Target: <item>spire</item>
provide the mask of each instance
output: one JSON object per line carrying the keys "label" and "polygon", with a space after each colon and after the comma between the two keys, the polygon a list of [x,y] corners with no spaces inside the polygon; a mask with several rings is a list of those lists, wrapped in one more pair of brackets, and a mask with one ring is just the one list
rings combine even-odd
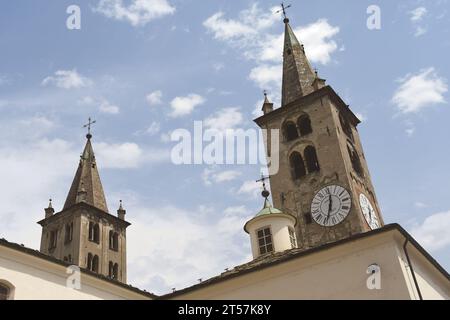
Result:
{"label": "spire", "polygon": [[123,207],[123,205],[122,200],[120,200],[119,209],[117,210],[118,218],[122,220],[125,220],[126,211]]}
{"label": "spire", "polygon": [[314,91],[313,83],[316,78],[316,75],[307,58],[305,52],[303,45],[299,42],[292,29],[289,23],[289,18],[284,18],[285,28],[284,49],[283,58],[283,72],[282,95],[282,106],[284,106]]}
{"label": "spire", "polygon": [[273,111],[273,103],[270,102],[268,98],[266,90],[264,90],[264,97],[265,97],[262,109],[263,113],[265,114],[269,113]]}
{"label": "spire", "polygon": [[[74,178],[63,209],[67,209],[80,202],[84,202],[105,212],[108,212],[106,201],[103,189],[98,170],[97,169],[95,157],[91,142],[92,135],[91,135],[90,130],[87,135],[87,141],[83,152],[80,159],[79,165]],[[92,124],[91,120],[89,124]]]}
{"label": "spire", "polygon": [[55,211],[52,205],[52,199],[49,199],[49,203],[48,207],[44,209],[45,211],[45,218],[47,218],[53,215]]}

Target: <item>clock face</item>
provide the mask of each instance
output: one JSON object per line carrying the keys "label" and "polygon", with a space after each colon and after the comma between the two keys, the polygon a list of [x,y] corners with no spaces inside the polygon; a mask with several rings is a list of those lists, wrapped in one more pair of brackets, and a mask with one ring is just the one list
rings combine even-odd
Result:
{"label": "clock face", "polygon": [[313,220],[320,225],[330,227],[338,224],[344,220],[350,212],[351,206],[351,197],[348,191],[343,187],[336,185],[330,185],[320,190],[315,196],[311,205],[311,213]]}
{"label": "clock face", "polygon": [[372,230],[379,228],[380,226],[375,210],[369,200],[364,194],[360,194],[359,200],[361,209],[365,219]]}

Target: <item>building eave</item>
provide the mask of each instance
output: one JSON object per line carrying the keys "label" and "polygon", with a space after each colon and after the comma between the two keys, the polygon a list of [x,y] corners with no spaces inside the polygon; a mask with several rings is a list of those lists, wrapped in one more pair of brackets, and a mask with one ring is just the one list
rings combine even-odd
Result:
{"label": "building eave", "polygon": [[[56,265],[67,267],[71,266],[72,264],[62,261],[50,256],[44,254],[37,250],[32,249],[16,243],[10,242],[5,239],[0,239],[0,246],[2,246],[37,258],[45,260],[47,262],[52,263]],[[84,274],[106,282],[113,285],[123,288],[148,297],[152,299],[158,298],[158,296],[149,292],[145,291],[124,283],[109,278],[100,274],[95,273],[84,268],[80,268],[80,271]]]}
{"label": "building eave", "polygon": [[226,273],[212,278],[203,282],[190,287],[185,288],[175,292],[160,296],[158,299],[169,299],[204,288],[210,285],[216,284],[235,278],[275,266],[289,261],[334,248],[358,240],[393,231],[397,231],[415,247],[440,273],[450,281],[450,276],[446,270],[403,228],[397,223],[385,225],[384,227],[369,232],[357,234],[348,238],[296,253],[291,253],[297,249],[288,250],[278,259],[274,261],[264,262],[248,269],[242,270],[232,273]]}
{"label": "building eave", "polygon": [[97,212],[100,216],[120,225],[124,226],[125,228],[131,225],[132,224],[115,216],[96,207],[84,202],[80,202],[53,215],[47,218],[41,220],[36,223],[40,224],[42,227],[52,221],[61,217],[67,212],[71,211],[75,208],[82,208]]}
{"label": "building eave", "polygon": [[344,113],[349,118],[350,122],[356,126],[361,122],[348,106],[334,90],[331,86],[328,85],[307,95],[303,96],[296,100],[284,106],[280,107],[276,109],[271,112],[257,118],[253,121],[261,127],[266,123],[272,119],[277,117],[284,112],[288,112],[293,109],[297,107],[302,105],[306,105],[311,102],[324,96],[328,95],[335,103],[338,109]]}

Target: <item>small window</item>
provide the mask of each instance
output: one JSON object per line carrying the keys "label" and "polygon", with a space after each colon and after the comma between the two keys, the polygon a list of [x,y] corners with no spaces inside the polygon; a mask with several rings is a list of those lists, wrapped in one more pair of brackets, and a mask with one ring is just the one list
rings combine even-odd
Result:
{"label": "small window", "polygon": [[309,146],[305,148],[305,152],[304,152],[308,173],[316,172],[320,171],[320,168],[317,156],[316,150],[313,146]]}
{"label": "small window", "polygon": [[289,230],[289,235],[292,249],[293,248],[297,248],[297,243],[296,236],[295,232],[293,228],[289,227],[288,232]]}
{"label": "small window", "polygon": [[66,224],[65,229],[65,242],[66,244],[71,242],[73,238],[73,223],[69,223],[71,224]]}
{"label": "small window", "polygon": [[310,119],[308,115],[303,115],[299,117],[298,121],[298,125],[300,133],[300,136],[305,136],[312,133],[312,128]]}
{"label": "small window", "polygon": [[112,278],[113,278],[113,267],[114,265],[112,261],[110,261],[109,264],[109,277]]}
{"label": "small window", "polygon": [[343,131],[353,142],[353,134],[352,129],[349,123],[342,113],[340,113],[339,116],[340,123]]}
{"label": "small window", "polygon": [[348,144],[347,147],[352,166],[355,172],[362,177],[364,177],[364,172],[361,163],[360,158],[358,154],[352,145]]}
{"label": "small window", "polygon": [[296,152],[293,152],[290,157],[290,163],[292,175],[294,180],[298,180],[306,175],[306,171],[303,159],[300,153]]}
{"label": "small window", "polygon": [[0,283],[0,301],[3,300],[9,300],[10,298],[10,291],[11,291],[9,287],[2,283]]}
{"label": "small window", "polygon": [[115,263],[113,267],[113,279],[118,279],[118,269],[119,267],[117,263]]}
{"label": "small window", "polygon": [[267,227],[257,231],[257,237],[258,241],[259,251],[261,255],[272,252],[274,251],[273,246],[271,231],[269,227]]}
{"label": "small window", "polygon": [[283,132],[285,140],[286,141],[291,141],[296,139],[299,137],[298,134],[296,124],[290,121],[288,122],[286,122],[283,127]]}
{"label": "small window", "polygon": [[91,222],[89,222],[89,241],[99,243],[100,235],[100,229],[98,224]]}
{"label": "small window", "polygon": [[57,247],[57,243],[58,231],[56,230],[50,232],[50,233],[49,250],[55,249]]}
{"label": "small window", "polygon": [[92,271],[92,269],[93,255],[90,253],[88,253],[87,262],[87,269],[91,271]]}
{"label": "small window", "polygon": [[118,250],[119,244],[118,246],[119,237],[118,233],[111,230],[109,234],[109,246],[111,250],[118,251]]}
{"label": "small window", "polygon": [[99,269],[99,257],[96,255],[95,255],[92,260],[92,267],[91,271],[96,272],[94,273],[98,273]]}

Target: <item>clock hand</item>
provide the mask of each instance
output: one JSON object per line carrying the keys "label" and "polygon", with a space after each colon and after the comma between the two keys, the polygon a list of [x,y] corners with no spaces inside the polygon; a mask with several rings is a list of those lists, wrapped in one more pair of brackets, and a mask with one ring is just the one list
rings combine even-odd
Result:
{"label": "clock hand", "polygon": [[330,216],[330,214],[332,210],[332,197],[333,196],[329,195],[329,205],[328,209],[327,222]]}

